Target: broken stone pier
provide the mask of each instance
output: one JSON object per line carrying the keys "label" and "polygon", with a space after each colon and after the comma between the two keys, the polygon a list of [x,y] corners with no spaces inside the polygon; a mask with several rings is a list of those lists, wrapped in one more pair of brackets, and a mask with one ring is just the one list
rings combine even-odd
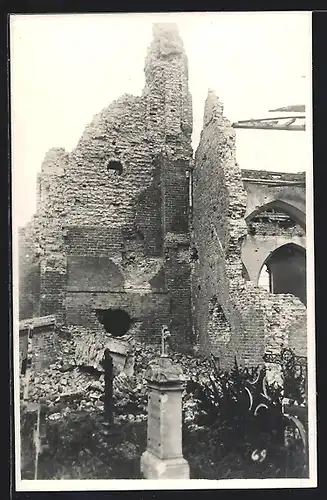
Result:
{"label": "broken stone pier", "polygon": [[141,457],[141,471],[145,479],[189,479],[190,475],[188,462],[183,458],[182,445],[182,397],[183,375],[181,368],[166,355],[163,355],[150,364],[146,373],[146,378],[148,386],[148,417],[147,440],[147,448]]}

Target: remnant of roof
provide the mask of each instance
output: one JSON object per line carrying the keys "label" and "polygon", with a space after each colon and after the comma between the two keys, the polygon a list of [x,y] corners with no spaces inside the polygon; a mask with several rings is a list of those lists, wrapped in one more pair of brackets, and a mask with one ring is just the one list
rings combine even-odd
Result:
{"label": "remnant of roof", "polygon": [[306,106],[302,104],[295,104],[297,105],[292,105],[284,107],[277,108],[275,109],[269,110],[269,112],[288,112],[305,113],[306,109]]}
{"label": "remnant of roof", "polygon": [[233,129],[234,128],[265,129],[283,130],[304,131],[306,130],[305,119],[305,115],[290,115],[286,116],[278,116],[256,119],[241,120],[232,124]]}

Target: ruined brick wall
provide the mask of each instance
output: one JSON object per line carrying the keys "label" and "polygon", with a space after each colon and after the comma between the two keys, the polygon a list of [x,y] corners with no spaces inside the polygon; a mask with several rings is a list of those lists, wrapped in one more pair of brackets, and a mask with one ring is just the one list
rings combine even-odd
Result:
{"label": "ruined brick wall", "polygon": [[205,107],[204,124],[199,146],[196,153],[193,177],[194,191],[194,216],[193,220],[194,242],[199,258],[194,262],[192,272],[192,285],[194,305],[194,321],[198,344],[201,350],[208,352],[215,352],[221,359],[222,364],[227,366],[232,364],[234,356],[237,355],[239,361],[248,364],[260,363],[265,350],[278,350],[282,344],[286,346],[296,330],[301,337],[306,338],[306,310],[297,298],[289,295],[273,295],[243,279],[241,252],[242,242],[248,232],[244,217],[246,211],[247,195],[243,187],[241,171],[235,161],[235,133],[230,124],[223,115],[223,108],[213,92],[209,92]]}
{"label": "ruined brick wall", "polygon": [[35,218],[36,242],[40,259],[40,299],[39,314],[42,316],[55,313],[58,317],[58,320],[65,321],[65,312],[63,304],[66,267],[66,263],[63,240],[62,225],[65,215],[65,186],[64,179],[68,158],[67,152],[61,148],[52,148],[45,156],[37,182],[37,210]]}
{"label": "ruined brick wall", "polygon": [[19,247],[18,254],[19,270],[18,268],[19,278],[19,319],[25,319],[39,314],[40,292],[40,265],[35,242],[36,238],[34,227],[34,219],[23,228],[20,228],[18,234],[18,243]]}
{"label": "ruined brick wall", "polygon": [[190,345],[191,319],[190,270],[186,256],[188,248],[188,180],[186,174],[191,156],[192,111],[188,85],[187,59],[176,27],[172,25],[155,25],[145,64],[146,83],[142,96],[137,97],[125,94],[99,113],[86,128],[75,149],[70,154],[61,149],[50,150],[46,155],[38,181],[38,240],[41,250],[41,314],[55,314],[64,322],[78,324],[102,330],[96,316],[96,309],[120,308],[130,314],[135,335],[143,338],[159,340],[161,323],[169,323],[176,342]]}

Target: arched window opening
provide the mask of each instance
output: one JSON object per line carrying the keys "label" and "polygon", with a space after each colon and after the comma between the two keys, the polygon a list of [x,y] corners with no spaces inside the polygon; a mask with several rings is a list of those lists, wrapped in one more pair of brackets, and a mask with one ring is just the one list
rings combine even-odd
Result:
{"label": "arched window opening", "polygon": [[267,283],[267,271],[269,275],[269,291],[278,294],[291,294],[297,296],[306,306],[306,254],[305,249],[295,244],[291,243],[277,248],[269,257],[266,261],[259,279],[259,284],[264,282]]}
{"label": "arched window opening", "polygon": [[266,264],[264,264],[261,270],[258,282],[258,286],[259,286],[270,292],[272,291],[271,282],[271,278],[269,270]]}
{"label": "arched window opening", "polygon": [[97,310],[96,313],[97,317],[100,322],[104,327],[106,331],[115,337],[120,337],[126,334],[130,328],[131,324],[131,318],[127,312],[121,309],[108,309],[106,310]]}
{"label": "arched window opening", "polygon": [[284,229],[288,229],[294,226],[300,226],[305,233],[306,221],[305,209],[303,210],[291,204],[279,200],[275,200],[257,208],[252,213],[247,216],[246,220],[248,224],[253,222],[253,228],[259,224],[266,223],[274,224]]}
{"label": "arched window opening", "polygon": [[110,160],[107,166],[108,173],[109,171],[113,171],[119,175],[121,175],[123,171],[123,167],[120,161],[114,160]]}

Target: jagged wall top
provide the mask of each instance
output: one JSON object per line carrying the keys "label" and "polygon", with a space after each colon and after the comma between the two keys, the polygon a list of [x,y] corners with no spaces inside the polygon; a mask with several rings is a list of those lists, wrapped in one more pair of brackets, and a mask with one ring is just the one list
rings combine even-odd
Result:
{"label": "jagged wall top", "polygon": [[177,25],[173,23],[157,23],[153,25],[152,31],[153,35],[153,40],[149,48],[149,52],[151,52],[157,57],[166,57],[171,55],[182,54],[184,53],[184,49],[183,42],[179,34]]}
{"label": "jagged wall top", "polygon": [[147,51],[147,55],[145,61],[145,72],[146,74],[150,67],[156,66],[156,60],[159,64],[163,62],[168,61],[174,58],[183,59],[186,71],[188,71],[188,62],[184,47],[183,41],[179,33],[177,24],[172,23],[155,23],[152,28],[152,33],[153,37]]}
{"label": "jagged wall top", "polygon": [[229,121],[224,115],[224,107],[222,103],[217,96],[214,90],[210,89],[209,88],[207,97],[205,103],[204,113],[203,126],[206,127],[212,120],[220,122],[219,124],[227,127],[231,127],[231,123]]}

